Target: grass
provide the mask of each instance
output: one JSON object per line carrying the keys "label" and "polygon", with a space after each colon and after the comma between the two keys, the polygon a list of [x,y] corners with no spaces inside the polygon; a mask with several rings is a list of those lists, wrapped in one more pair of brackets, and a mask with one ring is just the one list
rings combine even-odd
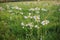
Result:
{"label": "grass", "polygon": [[[8,3],[0,3],[0,40],[60,40],[60,18],[59,20],[60,16],[60,6],[58,3],[58,5],[54,3],[56,2],[38,2],[40,3],[36,2],[10,2]],[[46,20],[50,21],[49,22],[49,23],[45,25],[44,25],[40,23]],[[35,16],[35,18],[32,18],[32,19],[29,17],[30,18],[25,18],[26,15],[28,17],[29,15],[30,12],[32,14],[29,16],[32,16],[30,17]],[[33,8],[32,11],[29,11],[29,9],[30,9]],[[34,9],[36,8],[38,9],[33,11],[33,9]],[[20,9],[19,11],[19,8],[22,8],[22,10]],[[34,26],[37,25],[36,27]],[[17,8],[14,8],[15,7]],[[36,17],[37,16],[37,19]],[[28,24],[30,25],[27,25]]]}

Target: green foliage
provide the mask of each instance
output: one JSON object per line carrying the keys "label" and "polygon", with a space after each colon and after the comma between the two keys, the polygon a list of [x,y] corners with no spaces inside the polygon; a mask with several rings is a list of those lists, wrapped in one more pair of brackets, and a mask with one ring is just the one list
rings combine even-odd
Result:
{"label": "green foliage", "polygon": [[[8,4],[7,3],[1,3],[0,5],[2,7],[5,9],[3,10],[0,8],[0,40],[60,40],[60,19],[59,18],[60,18],[60,5],[55,5],[51,3],[47,3],[45,4],[45,3],[40,3],[40,4],[38,4],[36,3],[36,4],[35,3],[29,3],[28,5],[27,3],[20,3],[18,2],[18,3],[8,3]],[[28,18],[28,19],[24,19],[24,16],[28,16],[28,13],[32,13],[32,16],[34,16],[34,15],[40,15],[41,17],[40,19],[42,20],[40,22],[37,22],[33,19]],[[32,27],[32,29],[29,26],[23,26],[21,25],[21,22],[24,22],[26,24],[30,22],[33,22],[34,25],[33,26],[38,25],[39,26],[39,28]],[[28,9],[38,7],[41,9],[44,8],[47,9],[48,11],[45,10],[45,11],[44,10],[42,11],[42,10],[39,10],[40,13],[38,14],[36,13],[36,11],[29,11]],[[41,23],[43,20],[46,20],[46,19],[49,20],[49,24],[46,25],[43,25]],[[16,10],[16,9],[12,9],[11,7],[15,7],[15,6],[21,7],[22,8],[22,10]],[[23,12],[24,14],[22,15],[22,14],[20,14],[20,12]],[[13,12],[9,12],[11,9]],[[7,5],[10,5],[7,7]],[[8,8],[9,7],[9,8]]]}

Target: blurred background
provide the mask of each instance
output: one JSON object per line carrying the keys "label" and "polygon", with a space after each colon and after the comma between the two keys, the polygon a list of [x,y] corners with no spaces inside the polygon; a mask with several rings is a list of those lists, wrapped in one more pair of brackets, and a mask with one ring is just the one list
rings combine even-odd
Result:
{"label": "blurred background", "polygon": [[18,2],[21,1],[19,2],[24,1],[60,1],[60,0],[0,0],[0,2]]}

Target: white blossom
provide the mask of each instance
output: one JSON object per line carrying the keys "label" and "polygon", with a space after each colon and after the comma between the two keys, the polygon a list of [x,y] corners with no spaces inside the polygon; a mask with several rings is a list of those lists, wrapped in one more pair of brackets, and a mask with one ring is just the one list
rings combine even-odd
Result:
{"label": "white blossom", "polygon": [[15,9],[19,9],[18,5],[17,7],[16,5]]}
{"label": "white blossom", "polygon": [[14,7],[11,7],[12,9],[21,10],[23,9],[17,6]]}
{"label": "white blossom", "polygon": [[23,26],[22,28],[24,28]]}
{"label": "white blossom", "polygon": [[40,23],[43,25],[47,25],[49,22],[49,20],[45,20]]}
{"label": "white blossom", "polygon": [[31,14],[32,13],[29,13],[29,17]]}
{"label": "white blossom", "polygon": [[37,11],[41,9],[37,7],[34,9],[37,10]]}
{"label": "white blossom", "polygon": [[29,18],[27,17],[29,16],[24,16],[25,19]]}
{"label": "white blossom", "polygon": [[25,25],[28,26],[32,27],[33,26],[32,23],[29,23]]}
{"label": "white blossom", "polygon": [[30,8],[29,11],[34,11],[34,8]]}
{"label": "white blossom", "polygon": [[24,23],[22,21],[21,25],[24,26]]}
{"label": "white blossom", "polygon": [[34,18],[36,22],[40,22],[40,15],[36,15],[38,16],[33,16],[33,18]]}
{"label": "white blossom", "polygon": [[33,18],[31,15],[30,18]]}
{"label": "white blossom", "polygon": [[19,8],[19,10],[22,10],[22,8]]}
{"label": "white blossom", "polygon": [[35,28],[39,29],[39,26],[37,25],[35,25]]}
{"label": "white blossom", "polygon": [[47,11],[48,10],[44,8],[40,9],[43,11]]}
{"label": "white blossom", "polygon": [[31,22],[29,23],[28,23],[25,25],[30,27],[31,30],[33,26],[33,23]]}
{"label": "white blossom", "polygon": [[28,16],[28,18],[34,18],[32,16]]}

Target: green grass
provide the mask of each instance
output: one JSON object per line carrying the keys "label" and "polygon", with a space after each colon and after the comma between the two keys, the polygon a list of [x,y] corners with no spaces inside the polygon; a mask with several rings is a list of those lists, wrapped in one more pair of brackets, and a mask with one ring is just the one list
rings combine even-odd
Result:
{"label": "green grass", "polygon": [[[10,3],[0,3],[0,40],[60,40],[60,5],[56,5],[55,3],[52,2],[40,2],[38,3],[38,2],[10,2]],[[40,22],[37,21],[34,18],[31,19],[31,18],[28,18],[26,19],[24,18],[24,16],[28,16],[29,15],[29,13],[32,13],[31,16],[39,16],[40,15],[40,17],[39,17],[40,19],[39,20]],[[36,13],[36,10],[35,11],[29,11],[30,8],[36,8],[37,7],[41,9],[37,11],[39,11],[39,13]],[[47,25],[42,25],[41,22],[45,20],[48,20],[49,22]],[[13,10],[12,7],[18,6],[18,7],[22,8],[22,10],[19,10],[14,8]],[[33,24],[33,27],[31,25],[25,26],[26,24],[31,23]],[[22,22],[24,23],[24,25],[21,25]],[[38,27],[35,27],[35,25],[38,25]],[[46,9],[45,11],[44,10],[42,10],[42,7],[43,9]],[[3,7],[3,10],[1,9],[1,7]],[[12,12],[9,12],[10,10],[12,10]],[[10,7],[8,8],[7,5]],[[23,14],[19,13],[22,12]],[[48,10],[46,11],[46,10]],[[31,26],[31,27],[30,27]]]}

